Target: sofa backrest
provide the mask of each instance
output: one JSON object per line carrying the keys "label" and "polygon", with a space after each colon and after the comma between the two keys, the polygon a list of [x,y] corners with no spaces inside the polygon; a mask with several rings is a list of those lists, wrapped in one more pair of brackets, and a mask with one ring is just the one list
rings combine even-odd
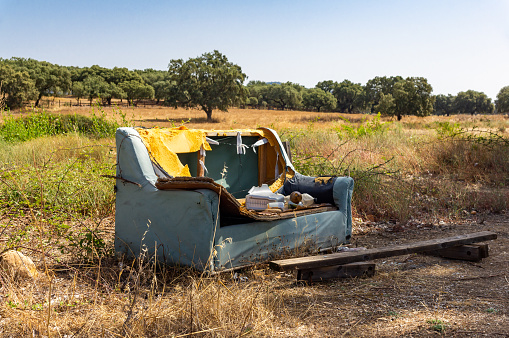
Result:
{"label": "sofa backrest", "polygon": [[[258,167],[258,153],[254,151],[251,147],[259,138],[254,136],[242,137],[242,143],[248,147],[244,154],[237,154],[237,146],[236,137],[230,136],[211,136],[210,139],[218,142],[218,145],[211,144],[212,151],[207,151],[204,161],[206,170],[204,175],[211,178],[218,183],[222,185],[236,198],[244,198],[251,187],[258,185],[259,168]],[[178,156],[181,162],[189,167],[191,176],[196,177],[198,168],[198,152],[192,153],[180,153]]]}

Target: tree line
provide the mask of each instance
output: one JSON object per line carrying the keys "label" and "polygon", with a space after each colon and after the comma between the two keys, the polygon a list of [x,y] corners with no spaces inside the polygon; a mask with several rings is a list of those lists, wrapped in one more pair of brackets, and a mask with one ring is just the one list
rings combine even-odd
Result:
{"label": "tree line", "polygon": [[116,67],[111,69],[98,66],[84,67],[62,66],[43,61],[14,57],[10,59],[0,59],[0,107],[18,108],[32,101],[37,108],[43,96],[72,95],[78,103],[82,100],[99,100],[105,105],[111,105],[113,99],[126,100],[131,104],[137,104],[140,100],[151,99],[157,103],[177,107],[196,107],[203,110],[210,121],[214,109],[226,110],[232,106],[271,109],[307,110],[321,112],[362,113],[379,113],[400,119],[405,115],[426,116],[432,114],[488,114],[509,112],[509,86],[502,88],[494,102],[482,92],[470,90],[453,95],[432,95],[432,87],[424,77],[383,76],[371,79],[364,85],[346,80],[339,82],[330,80],[318,82],[314,88],[308,88],[296,83],[251,81],[245,85],[246,76],[240,67],[232,63],[220,52],[214,51],[185,61],[181,59],[170,61],[167,71],[150,69],[134,70]]}

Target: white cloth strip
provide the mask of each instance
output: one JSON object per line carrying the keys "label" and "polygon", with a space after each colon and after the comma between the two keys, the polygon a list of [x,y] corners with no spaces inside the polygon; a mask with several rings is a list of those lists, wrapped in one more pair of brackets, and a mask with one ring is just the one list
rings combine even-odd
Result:
{"label": "white cloth strip", "polygon": [[200,147],[200,155],[204,157],[206,157],[206,152],[204,148],[202,147],[204,146]]}
{"label": "white cloth strip", "polygon": [[206,137],[206,141],[211,145],[219,145],[219,142],[208,137]]}
{"label": "white cloth strip", "polygon": [[267,138],[263,138],[261,139],[256,142],[251,146],[254,152],[256,153],[256,148],[264,144],[268,143],[268,139]]}
{"label": "white cloth strip", "polygon": [[203,161],[201,160],[199,160],[199,162],[205,173],[206,174],[208,174],[208,170],[205,165]]}
{"label": "white cloth strip", "polygon": [[248,146],[244,144],[242,144],[242,139],[241,134],[239,131],[237,134],[237,154],[245,154],[246,152],[246,148],[248,148]]}

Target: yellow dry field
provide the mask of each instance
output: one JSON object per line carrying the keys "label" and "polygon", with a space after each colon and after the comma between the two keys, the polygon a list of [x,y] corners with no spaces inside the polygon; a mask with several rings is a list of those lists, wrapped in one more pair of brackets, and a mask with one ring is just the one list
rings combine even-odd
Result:
{"label": "yellow dry field", "polygon": [[[321,113],[317,112],[257,109],[249,109],[231,108],[226,112],[215,110],[212,116],[213,122],[207,122],[206,115],[202,110],[196,109],[171,108],[162,106],[152,105],[133,107],[122,106],[102,107],[78,106],[66,107],[54,105],[49,111],[62,114],[78,114],[88,116],[94,113],[99,116],[104,112],[108,117],[117,119],[118,122],[122,122],[121,113],[125,114],[125,118],[136,126],[151,127],[157,126],[162,127],[170,127],[185,124],[188,128],[209,129],[232,129],[247,128],[268,127],[278,130],[289,128],[302,128],[309,127],[312,122],[315,129],[331,128],[348,122],[359,123],[367,119],[371,119],[373,116],[362,114]],[[422,126],[435,122],[451,122],[470,123],[483,122],[484,115],[455,115],[453,116],[431,116],[425,117],[405,116],[401,122],[414,133],[426,133]],[[488,117],[492,122],[507,121],[507,116],[499,115],[492,115]],[[381,120],[393,120],[393,118],[386,117]]]}

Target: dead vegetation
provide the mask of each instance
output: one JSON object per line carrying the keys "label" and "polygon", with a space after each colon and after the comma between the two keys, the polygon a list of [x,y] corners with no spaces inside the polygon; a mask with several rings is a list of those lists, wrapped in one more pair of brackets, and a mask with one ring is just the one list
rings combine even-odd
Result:
{"label": "dead vegetation", "polygon": [[[294,161],[300,171],[311,174],[350,174],[356,178],[353,246],[376,247],[484,230],[496,231],[500,237],[490,245],[490,256],[478,264],[418,255],[408,255],[378,261],[375,278],[360,278],[307,285],[296,282],[293,274],[272,272],[264,265],[235,273],[207,276],[186,268],[164,266],[143,255],[134,261],[111,255],[114,231],[112,182],[99,176],[114,171],[115,156],[110,150],[112,139],[95,141],[75,135],[45,138],[16,144],[1,143],[0,251],[15,248],[32,257],[41,273],[37,279],[20,279],[0,273],[0,336],[34,336],[223,337],[261,336],[332,337],[456,336],[468,337],[509,335],[509,237],[507,211],[509,201],[508,152],[504,144],[486,145],[454,135],[454,123],[465,129],[481,126],[506,138],[509,121],[500,116],[404,118],[401,123],[371,117],[284,111],[233,110],[229,113],[213,112],[218,121],[211,126],[199,120],[204,114],[200,112],[162,108],[138,108],[124,112],[135,124],[169,126],[191,120],[185,125],[195,128],[248,128],[270,126],[292,145]],[[90,114],[72,107],[72,112]],[[103,108],[106,115],[113,111]]]}

